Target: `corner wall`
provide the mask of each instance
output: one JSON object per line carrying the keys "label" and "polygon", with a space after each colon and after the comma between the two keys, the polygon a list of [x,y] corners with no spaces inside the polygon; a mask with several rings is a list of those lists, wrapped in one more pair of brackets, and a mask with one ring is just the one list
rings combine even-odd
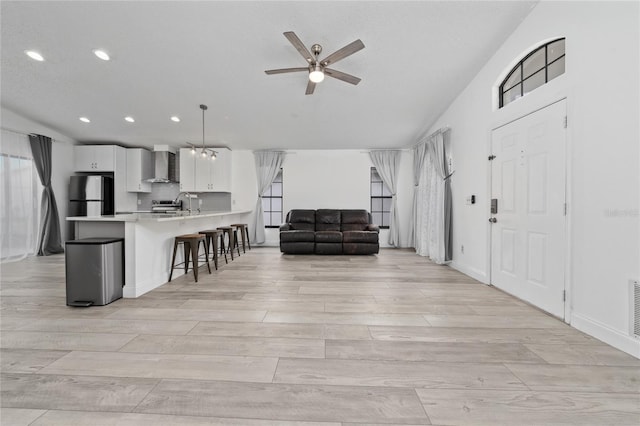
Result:
{"label": "corner wall", "polygon": [[[454,260],[452,266],[484,282],[489,282],[489,172],[487,157],[492,129],[563,98],[567,98],[568,122],[568,164],[569,265],[566,282],[569,303],[567,319],[574,327],[640,358],[640,342],[629,335],[630,306],[628,280],[640,278],[640,224],[639,91],[639,4],[635,2],[552,2],[542,1],[529,15],[432,127],[450,126],[452,154],[456,172],[452,179],[453,198]],[[497,111],[492,104],[492,92],[513,63],[536,44],[557,37],[566,37],[566,73],[524,97]],[[465,196],[477,194],[478,204],[465,206]]]}
{"label": "corner wall", "polygon": [[68,206],[68,189],[69,177],[74,173],[74,155],[73,146],[77,143],[74,140],[46,126],[35,122],[9,110],[2,108],[1,113],[1,124],[2,128],[16,132],[27,134],[34,133],[41,134],[52,138],[54,141],[52,145],[52,185],[58,207],[62,234],[62,243],[72,236],[72,225],[66,221]]}

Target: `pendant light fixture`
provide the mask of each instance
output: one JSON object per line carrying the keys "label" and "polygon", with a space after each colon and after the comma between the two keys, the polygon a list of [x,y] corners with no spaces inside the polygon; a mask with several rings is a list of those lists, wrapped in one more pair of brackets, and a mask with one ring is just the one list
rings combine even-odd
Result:
{"label": "pendant light fixture", "polygon": [[[201,103],[200,108],[202,111],[202,147],[200,151],[200,154],[203,158],[210,157],[212,161],[216,159],[217,152],[212,149],[205,146],[205,111],[209,108],[205,105]],[[191,153],[195,155],[196,151],[196,146],[193,144],[188,144],[191,145]]]}

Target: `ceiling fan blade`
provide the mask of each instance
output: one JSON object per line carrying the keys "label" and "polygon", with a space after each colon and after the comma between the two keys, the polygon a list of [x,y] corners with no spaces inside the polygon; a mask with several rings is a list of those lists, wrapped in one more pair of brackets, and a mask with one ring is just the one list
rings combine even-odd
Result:
{"label": "ceiling fan blade", "polygon": [[310,70],[306,67],[299,67],[295,68],[289,68],[279,69],[265,70],[265,73],[269,75],[276,74],[286,73],[295,72],[308,71]]}
{"label": "ceiling fan blade", "polygon": [[322,66],[327,66],[355,53],[365,47],[362,41],[359,39],[347,45],[323,59],[321,62]]}
{"label": "ceiling fan blade", "polygon": [[283,32],[284,35],[296,49],[310,64],[314,62],[313,56],[310,52],[294,32],[290,31],[291,32]]}
{"label": "ceiling fan blade", "polygon": [[329,76],[346,82],[351,84],[356,85],[361,81],[361,79],[352,75],[335,70],[327,68],[324,69],[325,74]]}
{"label": "ceiling fan blade", "polygon": [[305,94],[308,95],[314,94],[312,93],[314,92],[316,85],[316,83],[315,83],[310,80],[309,79]]}

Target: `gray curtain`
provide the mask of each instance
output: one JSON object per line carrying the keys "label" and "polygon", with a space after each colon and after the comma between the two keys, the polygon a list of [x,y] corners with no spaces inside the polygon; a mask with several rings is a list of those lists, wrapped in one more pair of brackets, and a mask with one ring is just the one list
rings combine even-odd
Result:
{"label": "gray curtain", "polygon": [[444,231],[442,244],[444,244],[444,261],[448,262],[452,260],[452,238],[451,227],[452,205],[452,196],[450,184],[449,173],[445,150],[445,136],[448,136],[449,131],[441,132],[435,135],[430,142],[433,156],[433,163],[438,176],[444,182],[444,198],[442,207],[437,206],[444,209],[443,218]]}
{"label": "gray curtain", "polygon": [[52,163],[52,139],[48,137],[40,135],[29,135],[29,139],[33,157],[34,164],[38,173],[41,183],[44,187],[42,193],[41,208],[40,231],[37,248],[37,256],[45,256],[64,252],[61,242],[61,233],[59,215],[56,202],[55,197],[51,183]]}
{"label": "gray curtain", "polygon": [[425,142],[421,142],[413,148],[413,183],[414,187],[413,194],[413,199],[412,214],[410,228],[409,241],[414,248],[418,246],[416,240],[418,237],[417,227],[418,219],[418,200],[419,196],[418,189],[426,158],[426,153],[427,151]]}
{"label": "gray curtain", "polygon": [[281,151],[255,151],[254,156],[256,171],[258,191],[258,198],[255,211],[253,235],[252,241],[256,243],[265,243],[264,219],[263,215],[262,198],[263,193],[271,186],[283,164],[286,153]]}
{"label": "gray curtain", "polygon": [[399,223],[397,209],[397,172],[399,168],[399,164],[401,151],[397,150],[376,150],[369,153],[374,166],[384,183],[391,191],[392,197],[390,217],[389,236],[388,242],[391,246],[398,247],[400,243],[399,239]]}

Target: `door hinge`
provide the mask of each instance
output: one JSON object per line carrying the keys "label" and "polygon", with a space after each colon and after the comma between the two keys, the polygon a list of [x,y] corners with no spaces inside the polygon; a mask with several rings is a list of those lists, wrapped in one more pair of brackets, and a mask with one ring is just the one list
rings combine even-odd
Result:
{"label": "door hinge", "polygon": [[566,300],[566,290],[563,290],[562,293],[562,301],[565,302]]}
{"label": "door hinge", "polygon": [[567,116],[564,116],[564,120],[563,122],[564,128],[567,128],[568,126],[568,120]]}
{"label": "door hinge", "polygon": [[489,157],[488,155],[488,160],[491,161],[495,159],[497,157],[494,155],[490,155]]}
{"label": "door hinge", "polygon": [[567,214],[567,203],[564,203],[563,212],[564,216],[568,215]]}

